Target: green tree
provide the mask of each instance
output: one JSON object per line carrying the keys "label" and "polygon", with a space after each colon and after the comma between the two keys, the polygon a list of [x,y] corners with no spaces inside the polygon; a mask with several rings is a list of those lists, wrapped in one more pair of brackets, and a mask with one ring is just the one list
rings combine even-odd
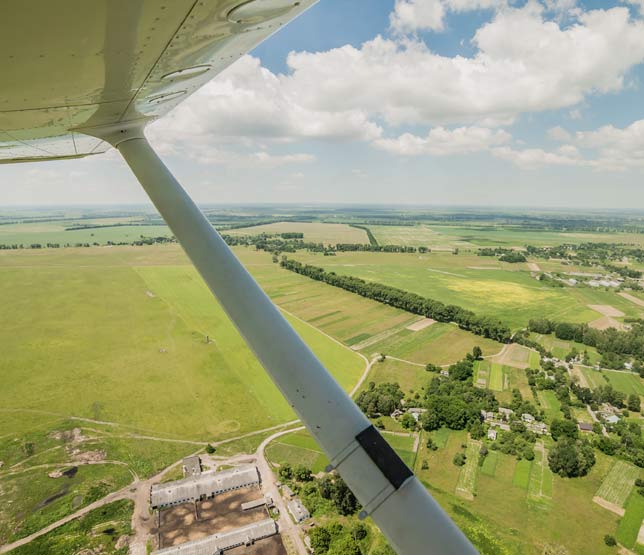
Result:
{"label": "green tree", "polygon": [[604,541],[607,546],[615,546],[617,545],[617,541],[616,540],[612,535],[606,534],[604,537]]}
{"label": "green tree", "polygon": [[473,347],[472,354],[475,360],[479,360],[482,358],[483,354],[482,350],[478,345]]}
{"label": "green tree", "polygon": [[210,444],[208,444],[206,448],[206,452],[209,454],[214,454],[216,450],[215,447]]}
{"label": "green tree", "polygon": [[312,473],[311,469],[303,465],[297,465],[293,470],[293,477],[297,480],[301,482],[307,482],[312,480]]}
{"label": "green tree", "polygon": [[454,456],[453,460],[453,464],[457,466],[464,466],[466,462],[467,456],[463,453],[459,452]]}
{"label": "green tree", "polygon": [[578,440],[574,440],[566,437],[559,440],[550,451],[548,458],[549,465],[551,470],[563,477],[578,477],[585,476],[595,463],[595,457],[592,446],[586,441]]}
{"label": "green tree", "polygon": [[638,412],[640,412],[641,407],[640,404],[640,399],[638,395],[634,394],[630,394],[628,397],[627,406],[629,411]]}
{"label": "green tree", "polygon": [[409,413],[407,412],[401,417],[400,422],[403,428],[408,429],[414,429],[416,426],[416,421],[414,417]]}
{"label": "green tree", "polygon": [[308,533],[309,538],[311,543],[311,546],[316,554],[323,554],[327,553],[331,543],[331,535],[328,530],[324,527],[316,527],[310,529]]}

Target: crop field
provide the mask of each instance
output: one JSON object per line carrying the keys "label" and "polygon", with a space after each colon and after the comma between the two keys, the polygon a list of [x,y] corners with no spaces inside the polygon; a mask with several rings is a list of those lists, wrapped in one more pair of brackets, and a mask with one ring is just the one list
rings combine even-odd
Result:
{"label": "crop field", "polygon": [[[294,466],[302,464],[310,468],[315,473],[322,472],[329,463],[328,459],[316,442],[306,431],[299,431],[279,437],[268,445],[266,449],[266,455],[271,464],[278,465],[288,463]],[[407,435],[400,435],[384,432],[383,436],[405,462],[408,466],[413,467],[415,458],[414,445],[415,437]]]}
{"label": "crop field", "polygon": [[467,433],[450,430],[446,444],[435,451],[428,450],[422,441],[417,461],[427,460],[429,468],[425,471],[416,466],[416,473],[437,500],[464,529],[475,527],[488,533],[502,542],[509,554],[543,555],[544,544],[565,547],[570,555],[577,554],[610,555],[615,550],[604,545],[603,536],[607,533],[615,534],[619,517],[594,503],[592,499],[614,460],[598,452],[597,462],[587,477],[582,480],[563,479],[556,475],[544,474],[542,481],[543,498],[538,502],[532,501],[530,494],[536,492],[538,474],[532,474],[533,463],[491,450],[476,477],[476,495],[469,501],[455,494],[461,469],[452,463],[454,455],[462,451],[461,444],[468,442]]}
{"label": "crop field", "polygon": [[636,315],[638,311],[633,305],[613,292],[598,291],[587,288],[553,288],[532,278],[526,264],[499,263],[491,269],[481,269],[486,257],[481,257],[467,253],[456,255],[435,252],[424,254],[364,253],[339,253],[334,257],[323,257],[310,254],[297,254],[297,260],[323,267],[327,270],[393,286],[450,304],[461,306],[477,313],[499,319],[515,329],[525,327],[529,319],[546,316],[552,319],[576,322],[591,322],[602,315],[588,308],[587,304],[605,304],[614,306],[627,315]]}
{"label": "crop field", "polygon": [[475,361],[473,379],[475,385],[483,386],[489,388],[490,375],[491,371],[491,363],[486,360],[481,360],[476,362]]}
{"label": "crop field", "polygon": [[304,234],[304,241],[307,242],[330,244],[334,245],[340,243],[363,244],[368,244],[369,240],[365,231],[345,224],[319,223],[293,222],[283,222],[243,228],[227,230],[223,233],[230,235],[258,235],[263,233],[270,234],[276,234],[298,232]]}
{"label": "crop field", "polygon": [[620,460],[618,460],[612,467],[596,493],[596,496],[623,508],[633,487],[635,481],[640,475],[640,470],[635,466]]}
{"label": "crop field", "polygon": [[436,323],[420,331],[413,331],[404,329],[384,339],[361,349],[364,354],[382,353],[413,362],[423,364],[430,362],[437,365],[451,364],[463,358],[467,353],[471,353],[474,346],[480,346],[485,356],[498,353],[502,347],[500,343],[464,331],[452,324]]}
{"label": "crop field", "polygon": [[473,440],[469,440],[465,451],[466,459],[465,465],[461,469],[456,488],[457,495],[466,499],[473,499],[476,489],[476,480],[479,468],[479,452],[481,447],[481,443]]}
{"label": "crop field", "polygon": [[494,391],[502,391],[506,388],[504,386],[505,378],[505,373],[508,369],[502,365],[497,363],[492,363],[490,369],[489,388]]}
{"label": "crop field", "polygon": [[440,227],[432,228],[426,225],[404,226],[388,226],[368,225],[369,229],[375,237],[379,244],[384,245],[401,245],[419,247],[424,246],[434,248],[442,248],[446,249],[459,248],[470,248],[474,245],[457,237],[443,233]]}

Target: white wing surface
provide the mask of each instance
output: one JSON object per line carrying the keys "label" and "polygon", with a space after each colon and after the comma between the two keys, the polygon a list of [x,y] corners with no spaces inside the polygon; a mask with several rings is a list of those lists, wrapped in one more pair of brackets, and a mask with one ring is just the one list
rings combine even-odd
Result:
{"label": "white wing surface", "polygon": [[73,131],[78,128],[99,126],[162,116],[248,51],[318,0],[1,0],[0,5],[0,163],[82,157],[103,152],[111,147],[105,142]]}

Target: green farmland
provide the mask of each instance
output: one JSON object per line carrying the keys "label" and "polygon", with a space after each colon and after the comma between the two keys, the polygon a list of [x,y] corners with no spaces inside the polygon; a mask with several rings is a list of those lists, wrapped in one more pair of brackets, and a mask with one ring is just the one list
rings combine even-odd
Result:
{"label": "green farmland", "polygon": [[[302,464],[310,468],[316,474],[323,471],[329,462],[322,450],[307,431],[297,431],[280,437],[269,444],[266,449],[267,458],[272,464],[277,466],[287,463],[293,466]],[[385,432],[383,436],[405,462],[409,466],[413,468],[416,454],[414,450],[415,438],[406,434],[400,435]]]}
{"label": "green farmland", "polygon": [[491,265],[482,257],[466,253],[455,255],[448,253],[433,252],[426,254],[358,253],[339,253],[331,259],[313,255],[297,255],[298,260],[323,267],[327,270],[385,284],[469,309],[479,314],[497,318],[516,329],[524,327],[529,319],[541,317],[546,313],[551,319],[575,322],[589,322],[600,318],[601,314],[588,308],[589,304],[610,305],[635,318],[639,313],[637,307],[614,292],[581,287],[552,288],[533,278],[526,264],[513,264],[497,262]]}

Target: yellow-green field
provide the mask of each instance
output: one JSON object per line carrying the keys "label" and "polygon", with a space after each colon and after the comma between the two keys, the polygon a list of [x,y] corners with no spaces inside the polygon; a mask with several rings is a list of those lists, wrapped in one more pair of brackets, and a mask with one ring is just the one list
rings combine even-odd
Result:
{"label": "yellow-green field", "polygon": [[636,479],[640,477],[641,472],[638,468],[631,464],[618,460],[614,464],[600,486],[596,493],[596,496],[620,507],[624,506],[629,495],[634,485]]}
{"label": "yellow-green field", "polygon": [[282,222],[237,229],[227,230],[224,233],[231,235],[257,235],[262,233],[271,234],[276,234],[292,232],[296,232],[303,233],[305,242],[321,243],[334,245],[339,243],[368,244],[369,240],[365,231],[345,224],[317,223],[295,222]]}
{"label": "yellow-green field", "polygon": [[558,321],[590,322],[602,316],[587,305],[609,305],[621,310],[627,317],[637,317],[642,310],[615,292],[587,287],[573,287],[553,288],[533,278],[526,263],[510,264],[468,253],[455,254],[441,252],[419,254],[352,252],[330,257],[313,254],[298,253],[294,257],[303,262],[323,267],[327,270],[385,284],[471,310],[478,314],[498,319],[515,329],[525,327],[530,319],[545,317]]}
{"label": "yellow-green field", "polygon": [[368,226],[380,244],[400,244],[414,246],[474,248],[492,246],[498,246],[507,248],[532,246],[553,246],[568,243],[596,242],[601,243],[625,243],[644,246],[644,238],[643,234],[621,232],[605,233],[581,232],[563,232],[528,230],[520,226],[508,226],[488,224],[466,225],[429,224],[410,226]]}

